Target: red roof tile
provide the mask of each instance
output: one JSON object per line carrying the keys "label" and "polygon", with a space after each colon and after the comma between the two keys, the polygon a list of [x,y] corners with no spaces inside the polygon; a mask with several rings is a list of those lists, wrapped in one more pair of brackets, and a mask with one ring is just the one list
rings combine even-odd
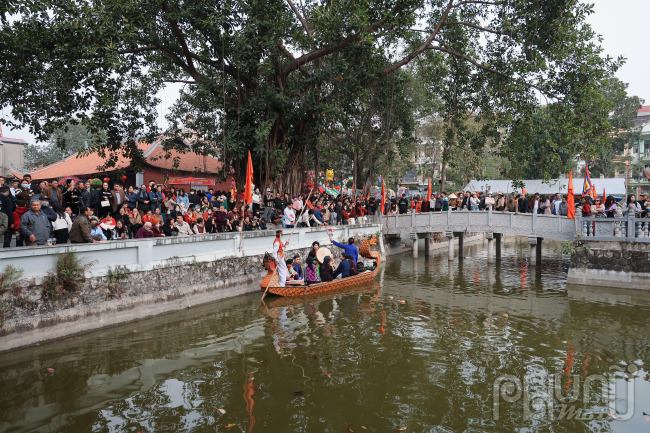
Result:
{"label": "red roof tile", "polygon": [[[220,170],[223,164],[213,157],[200,155],[193,152],[182,153],[176,150],[165,151],[162,147],[160,139],[152,144],[146,143],[138,143],[138,147],[144,152],[146,163],[154,167],[174,171],[208,173],[214,173]],[[101,172],[97,169],[104,164],[106,159],[100,157],[97,153],[81,156],[76,153],[66,159],[36,170],[29,172],[34,180],[59,178],[71,175],[81,177]],[[130,167],[131,161],[120,155],[115,166],[104,172],[112,172],[118,169]],[[176,158],[179,166],[174,167]],[[13,172],[17,176],[22,177],[23,175]]]}
{"label": "red roof tile", "polygon": [[642,108],[638,110],[638,113],[646,113],[646,112],[650,113],[650,105],[645,105],[647,106],[642,106]]}
{"label": "red roof tile", "polygon": [[[205,156],[190,152],[182,153],[176,150],[165,151],[162,147],[156,146],[146,159],[147,163],[155,167],[160,168],[189,172],[214,173],[219,171],[223,164],[211,156]],[[178,159],[178,167],[173,166]]]}

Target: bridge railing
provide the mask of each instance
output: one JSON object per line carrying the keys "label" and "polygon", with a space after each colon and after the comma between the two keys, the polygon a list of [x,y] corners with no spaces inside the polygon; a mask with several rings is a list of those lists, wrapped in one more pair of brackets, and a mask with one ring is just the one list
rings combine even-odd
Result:
{"label": "bridge railing", "polygon": [[574,220],[564,216],[488,211],[449,211],[444,212],[412,213],[380,217],[384,234],[391,234],[433,232],[463,232],[467,233],[486,232],[569,240],[579,236],[590,240],[650,242],[650,218],[646,219],[632,217],[620,218],[602,218],[584,217],[578,212]]}
{"label": "bridge railing", "polygon": [[581,217],[579,233],[583,238],[591,240],[610,241],[650,242],[650,218],[637,218],[633,216],[623,218],[615,218]]}

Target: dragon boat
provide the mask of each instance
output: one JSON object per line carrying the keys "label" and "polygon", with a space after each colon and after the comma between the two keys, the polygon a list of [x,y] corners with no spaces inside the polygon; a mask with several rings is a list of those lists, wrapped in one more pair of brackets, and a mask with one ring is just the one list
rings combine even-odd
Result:
{"label": "dragon boat", "polygon": [[354,276],[338,279],[331,281],[307,285],[303,284],[287,284],[284,286],[279,286],[279,277],[275,269],[275,264],[273,260],[265,258],[264,265],[268,272],[266,276],[260,283],[261,290],[265,291],[268,285],[268,293],[271,294],[284,297],[298,297],[324,293],[331,291],[337,291],[344,288],[351,287],[370,282],[374,279],[378,272],[381,261],[381,257],[379,253],[370,249],[371,243],[369,239],[364,239],[359,250],[360,256],[375,261],[376,265],[373,270],[365,270]]}

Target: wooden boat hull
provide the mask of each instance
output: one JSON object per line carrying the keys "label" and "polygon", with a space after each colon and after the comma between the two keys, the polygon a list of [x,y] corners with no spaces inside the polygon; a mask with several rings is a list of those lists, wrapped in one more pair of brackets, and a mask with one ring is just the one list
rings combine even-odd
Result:
{"label": "wooden boat hull", "polygon": [[378,272],[381,260],[379,253],[375,252],[370,252],[377,263],[377,267],[372,271],[364,272],[354,276],[316,284],[308,285],[287,285],[283,287],[279,285],[279,276],[270,269],[267,275],[260,284],[261,290],[264,291],[269,284],[268,294],[286,297],[290,297],[305,296],[333,291],[366,283],[372,281]]}

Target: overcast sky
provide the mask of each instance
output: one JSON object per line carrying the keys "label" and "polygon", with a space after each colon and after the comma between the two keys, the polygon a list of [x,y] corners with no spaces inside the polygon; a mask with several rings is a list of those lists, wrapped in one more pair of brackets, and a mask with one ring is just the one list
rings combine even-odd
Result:
{"label": "overcast sky", "polygon": [[[626,64],[618,71],[617,76],[624,82],[629,83],[628,93],[646,100],[646,104],[650,106],[650,79],[646,79],[646,75],[650,74],[650,54],[647,49],[646,36],[644,29],[650,16],[650,0],[589,0],[589,3],[595,3],[594,13],[588,20],[596,32],[604,37],[603,46],[605,53],[613,57],[624,56],[627,60]],[[178,94],[177,89],[169,89],[159,95],[163,102],[160,107],[161,117],[173,103]],[[4,136],[25,139],[29,144],[34,143],[34,138],[27,129],[10,131],[4,129]],[[1,115],[8,115],[6,108]]]}

